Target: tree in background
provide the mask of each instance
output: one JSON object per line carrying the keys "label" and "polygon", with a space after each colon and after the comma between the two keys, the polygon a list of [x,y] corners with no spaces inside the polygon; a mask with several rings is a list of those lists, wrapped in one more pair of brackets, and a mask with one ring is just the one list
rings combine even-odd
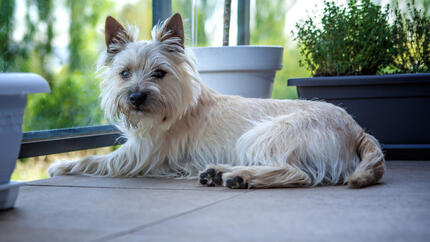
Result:
{"label": "tree in background", "polygon": [[54,0],[26,0],[25,33],[22,40],[14,40],[12,36],[15,25],[13,13],[16,12],[16,5],[14,0],[1,0],[0,5],[1,19],[3,28],[0,32],[0,46],[1,50],[0,63],[3,72],[33,72],[39,74],[49,81],[51,88],[51,94],[30,95],[25,115],[24,130],[36,130],[88,125],[102,123],[103,115],[99,107],[98,94],[99,96],[98,85],[99,81],[95,74],[98,51],[103,43],[103,35],[101,31],[95,31],[97,26],[104,18],[108,9],[112,6],[109,0],[88,1],[82,0],[68,0],[61,6],[63,2],[55,1],[56,7],[65,8],[70,14],[70,21],[69,32],[70,42],[68,46],[69,59],[59,70],[54,70],[52,59],[56,59],[55,49],[53,45],[55,34],[53,30],[54,18]]}
{"label": "tree in background", "polygon": [[[216,3],[216,1],[210,0],[198,0],[197,3],[197,46],[208,46],[208,36],[206,33],[205,24],[208,19],[213,15]],[[179,12],[182,16],[184,21],[185,41],[185,46],[192,46],[192,42],[191,38],[192,34],[192,0],[172,0],[172,12],[174,13]]]}
{"label": "tree in background", "polygon": [[[10,71],[35,72],[40,74],[48,80],[52,80],[52,71],[46,63],[47,58],[52,54],[52,42],[54,35],[53,31],[52,0],[27,0],[27,11],[25,15],[25,22],[27,30],[23,37],[22,41],[18,42],[13,40],[12,36],[14,28],[14,14],[16,10],[16,4],[14,0],[5,0],[0,2],[0,7],[2,26],[0,37],[1,55],[0,59],[2,64],[1,72]],[[28,8],[33,7],[36,9],[37,19],[32,21]]]}
{"label": "tree in background", "polygon": [[[425,15],[429,16],[430,12],[430,0],[416,0],[414,3],[414,4],[418,9],[422,9]],[[407,0],[409,1],[401,0],[391,0],[390,3],[391,5],[396,6],[398,5],[401,9],[405,9],[407,7],[407,3],[411,1]]]}
{"label": "tree in background", "polygon": [[15,1],[8,0],[0,1],[0,22],[2,23],[0,29],[0,71],[4,72],[10,70],[16,52],[14,44],[11,40],[13,27],[13,19],[14,15],[13,15],[15,8]]}
{"label": "tree in background", "polygon": [[151,38],[152,22],[152,0],[141,0],[133,4],[126,4],[119,14],[119,21],[123,23],[127,23],[138,27],[140,34],[139,38],[142,39],[146,39],[146,40]]}
{"label": "tree in background", "polygon": [[[295,87],[287,87],[287,79],[295,77],[307,77],[311,74],[304,68],[299,66],[299,55],[296,48],[291,48],[290,45],[293,45],[284,32],[286,14],[288,14],[288,7],[286,1],[282,0],[274,0],[272,1],[255,1],[255,15],[251,16],[250,37],[250,44],[257,45],[279,45],[284,47],[283,61],[284,61],[282,70],[278,71],[276,75],[273,87],[272,98],[279,99],[293,99],[297,98],[297,93]],[[299,4],[294,1],[289,1],[291,7],[294,4]]]}
{"label": "tree in background", "polygon": [[[126,4],[119,14],[120,21],[135,25],[140,29],[140,39],[151,39],[152,21],[152,0],[141,0],[133,4]],[[197,17],[198,21],[197,28],[197,32],[198,46],[205,46],[208,44],[206,31],[205,30],[205,21],[212,16],[216,2],[212,0],[199,0],[197,3]],[[172,0],[172,13],[178,12],[182,15],[184,23],[185,39],[185,43],[187,46],[191,46],[191,32],[192,0]]]}

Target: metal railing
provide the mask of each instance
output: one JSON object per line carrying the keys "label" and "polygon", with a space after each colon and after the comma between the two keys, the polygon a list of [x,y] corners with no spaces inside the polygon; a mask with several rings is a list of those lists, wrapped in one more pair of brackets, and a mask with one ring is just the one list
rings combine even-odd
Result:
{"label": "metal railing", "polygon": [[80,127],[60,129],[26,132],[24,133],[20,151],[19,158],[25,158],[37,156],[68,152],[80,150],[90,149],[123,144],[126,140],[115,126],[111,125],[103,125],[99,126]]}

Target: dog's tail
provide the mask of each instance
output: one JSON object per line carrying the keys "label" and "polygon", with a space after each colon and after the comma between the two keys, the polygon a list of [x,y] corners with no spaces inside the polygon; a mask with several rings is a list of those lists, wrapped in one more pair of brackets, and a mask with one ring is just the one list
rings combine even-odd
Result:
{"label": "dog's tail", "polygon": [[361,162],[353,173],[349,176],[347,180],[349,187],[354,188],[359,188],[367,186],[374,184],[379,181],[382,177],[385,171],[385,162],[383,153],[377,140],[372,136],[368,134],[363,132],[361,136],[358,141],[357,152],[361,158]]}

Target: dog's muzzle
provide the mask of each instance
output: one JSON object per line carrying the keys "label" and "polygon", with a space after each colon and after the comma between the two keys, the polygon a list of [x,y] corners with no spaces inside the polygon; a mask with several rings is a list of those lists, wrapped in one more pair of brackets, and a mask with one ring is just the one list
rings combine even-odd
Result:
{"label": "dog's muzzle", "polygon": [[140,106],[144,104],[147,99],[148,95],[148,93],[144,92],[132,92],[134,93],[130,93],[129,97],[129,101],[136,110],[138,110]]}

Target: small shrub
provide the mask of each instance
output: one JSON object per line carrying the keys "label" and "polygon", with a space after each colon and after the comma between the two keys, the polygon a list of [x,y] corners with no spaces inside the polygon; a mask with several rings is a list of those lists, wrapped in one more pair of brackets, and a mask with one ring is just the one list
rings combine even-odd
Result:
{"label": "small shrub", "polygon": [[397,6],[393,9],[394,16],[394,20],[392,28],[392,38],[394,42],[394,47],[396,51],[396,56],[390,66],[395,72],[406,73],[426,72],[430,72],[430,17],[426,15],[423,11],[416,9],[414,0],[407,4],[407,11],[403,14]]}
{"label": "small shrub", "polygon": [[360,2],[356,0],[349,0],[346,8],[338,6],[333,2],[325,2],[324,14],[321,20],[321,28],[315,27],[314,20],[310,17],[301,25],[296,23],[297,31],[295,38],[298,42],[299,50],[303,58],[301,63],[306,66],[313,72],[314,76],[364,75],[376,74],[380,68],[388,65],[392,60],[394,52],[390,26],[388,22],[389,11],[388,7],[383,11],[380,6],[374,4],[369,0],[363,0]]}

